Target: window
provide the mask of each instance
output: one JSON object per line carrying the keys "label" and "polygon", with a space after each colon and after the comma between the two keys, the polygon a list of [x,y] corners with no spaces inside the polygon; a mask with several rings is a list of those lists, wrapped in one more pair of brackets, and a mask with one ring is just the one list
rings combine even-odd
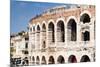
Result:
{"label": "window", "polygon": [[26,50],[28,47],[28,43],[26,43],[25,46]]}
{"label": "window", "polygon": [[90,32],[86,31],[82,33],[83,35],[83,41],[89,41],[90,39]]}

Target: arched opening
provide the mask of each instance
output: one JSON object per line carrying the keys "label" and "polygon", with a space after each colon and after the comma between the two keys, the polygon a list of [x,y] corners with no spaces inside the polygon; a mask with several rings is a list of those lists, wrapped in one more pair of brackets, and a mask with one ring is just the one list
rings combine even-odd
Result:
{"label": "arched opening", "polygon": [[38,24],[37,29],[37,33],[40,33],[40,26]]}
{"label": "arched opening", "polygon": [[35,59],[33,55],[32,60],[34,65],[35,63]]}
{"label": "arched opening", "polygon": [[35,32],[35,26],[33,26],[33,32]]}
{"label": "arched opening", "polygon": [[84,31],[86,32],[82,32],[83,36],[83,41],[89,41],[90,39],[90,32],[88,31]]}
{"label": "arched opening", "polygon": [[45,56],[42,56],[42,60],[41,64],[46,64],[46,61]]}
{"label": "arched opening", "polygon": [[38,50],[40,47],[40,26],[38,24],[36,34],[36,44],[37,42],[36,47]]}
{"label": "arched opening", "polygon": [[38,55],[36,58],[36,64],[40,64],[40,60]]}
{"label": "arched opening", "polygon": [[32,32],[32,27],[30,27],[29,31]]}
{"label": "arched opening", "polygon": [[77,63],[77,60],[75,56],[74,55],[70,55],[72,56],[69,56],[68,61],[70,63]]}
{"label": "arched opening", "polygon": [[50,56],[49,59],[49,64],[55,64],[55,61],[53,56]]}
{"label": "arched opening", "polygon": [[42,32],[46,32],[46,26],[43,22],[42,28]]}
{"label": "arched opening", "polygon": [[80,17],[80,21],[84,23],[89,23],[90,21],[90,16],[86,13],[85,13]]}
{"label": "arched opening", "polygon": [[58,58],[57,62],[61,64],[65,63],[65,61],[64,57],[60,55]]}
{"label": "arched opening", "polygon": [[80,61],[81,62],[90,62],[90,58],[86,55],[82,56],[82,57]]}
{"label": "arched opening", "polygon": [[57,24],[57,41],[60,42],[65,42],[65,29],[64,22],[60,20]]}
{"label": "arched opening", "polygon": [[67,35],[69,41],[76,41],[77,39],[77,25],[74,19],[70,19],[67,26],[67,33],[68,37]]}
{"label": "arched opening", "polygon": [[42,48],[44,49],[46,46],[46,26],[43,22],[42,29]]}
{"label": "arched opening", "polygon": [[54,25],[51,21],[48,25],[48,38],[49,42],[55,42],[55,38],[54,31],[55,33],[54,26]]}

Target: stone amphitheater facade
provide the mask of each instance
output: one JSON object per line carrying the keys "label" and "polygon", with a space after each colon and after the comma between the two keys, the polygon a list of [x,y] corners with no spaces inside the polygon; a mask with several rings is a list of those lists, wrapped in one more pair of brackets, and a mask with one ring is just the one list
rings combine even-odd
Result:
{"label": "stone amphitheater facade", "polygon": [[95,19],[95,6],[91,5],[89,6],[72,7],[74,8],[65,9],[64,7],[56,7],[49,10],[45,13],[41,14],[41,15],[31,19],[29,23],[29,58],[28,56],[29,61],[29,65],[34,65],[51,64],[57,64],[70,63],[87,62],[94,62],[95,60]]}

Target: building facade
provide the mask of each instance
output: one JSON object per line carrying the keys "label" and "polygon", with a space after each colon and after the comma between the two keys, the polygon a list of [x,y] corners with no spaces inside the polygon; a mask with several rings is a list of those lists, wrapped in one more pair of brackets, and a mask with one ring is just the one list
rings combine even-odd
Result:
{"label": "building facade", "polygon": [[27,50],[29,50],[28,45],[29,39],[28,32],[20,32],[17,34],[15,34],[11,36],[10,49],[11,47],[10,51],[11,59],[12,64],[15,65],[28,65],[29,64],[28,59],[29,55],[29,51]]}
{"label": "building facade", "polygon": [[87,62],[94,62],[95,60],[95,6],[89,5],[91,6],[87,6],[79,5],[81,6],[66,8],[66,6],[60,6],[52,8],[48,10],[42,14],[35,17],[30,20],[29,27],[29,58],[28,56],[29,61],[29,65],[34,65],[51,64],[55,64],[70,63]]}

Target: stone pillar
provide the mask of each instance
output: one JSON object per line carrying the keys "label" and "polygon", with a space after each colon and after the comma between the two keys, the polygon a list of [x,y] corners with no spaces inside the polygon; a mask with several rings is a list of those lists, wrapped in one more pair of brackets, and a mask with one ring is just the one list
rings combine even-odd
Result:
{"label": "stone pillar", "polygon": [[67,44],[67,39],[68,41],[67,36],[67,24],[65,24],[65,47],[69,46]]}
{"label": "stone pillar", "polygon": [[91,18],[91,22],[89,23],[91,23],[90,28],[90,38],[91,46],[95,45],[94,44],[94,32],[95,34],[94,27],[94,20],[95,19]]}
{"label": "stone pillar", "polygon": [[81,30],[80,23],[82,22],[76,22],[77,24],[77,36],[76,34],[77,38],[77,42],[79,46],[81,46],[80,43],[82,40],[81,39],[82,37],[81,36],[82,32],[79,30]]}
{"label": "stone pillar", "polygon": [[43,36],[42,33],[44,32],[40,31],[40,39],[39,37],[40,41],[39,44],[39,48],[40,50],[42,46],[42,42],[43,38],[42,40]]}
{"label": "stone pillar", "polygon": [[45,27],[47,28],[46,31],[46,48],[48,48],[48,25]]}
{"label": "stone pillar", "polygon": [[57,33],[57,25],[54,25],[55,31],[54,36],[55,34],[55,45],[57,48],[57,38],[58,40]]}

